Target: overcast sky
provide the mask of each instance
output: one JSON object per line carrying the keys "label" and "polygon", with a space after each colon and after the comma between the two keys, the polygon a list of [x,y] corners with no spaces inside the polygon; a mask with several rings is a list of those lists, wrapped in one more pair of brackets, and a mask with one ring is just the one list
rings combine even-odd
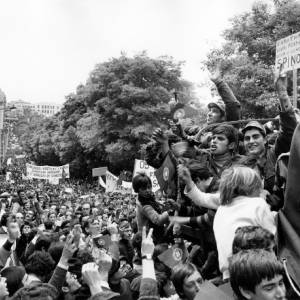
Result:
{"label": "overcast sky", "polygon": [[85,83],[89,73],[96,64],[104,61],[111,57],[118,57],[122,50],[131,56],[146,49],[150,57],[157,57],[161,55],[171,55],[177,60],[186,60],[183,77],[197,84],[201,76],[200,63],[210,48],[221,43],[221,32],[228,26],[230,18],[249,9],[254,1],[249,0],[100,0],[0,0],[0,88],[5,92],[8,101],[20,99],[31,102],[42,102],[63,103],[65,95],[75,91],[78,84]]}

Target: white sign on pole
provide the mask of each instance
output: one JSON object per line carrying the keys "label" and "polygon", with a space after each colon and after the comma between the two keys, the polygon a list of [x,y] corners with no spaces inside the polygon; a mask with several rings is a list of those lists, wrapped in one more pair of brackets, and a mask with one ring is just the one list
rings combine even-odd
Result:
{"label": "white sign on pole", "polygon": [[118,177],[111,173],[112,172],[106,171],[106,188],[105,192],[107,193],[108,192],[112,192],[116,190],[117,186]]}
{"label": "white sign on pole", "polygon": [[152,191],[155,192],[160,189],[157,179],[154,172],[155,172],[155,169],[147,164],[147,162],[143,160],[135,159],[135,162],[133,176],[134,177],[139,173],[144,173],[148,176],[150,177],[152,184]]}
{"label": "white sign on pole", "polygon": [[283,71],[288,71],[300,68],[300,32],[299,32],[277,41],[276,44],[276,52],[275,67],[277,71],[279,69],[281,64],[283,64]]}

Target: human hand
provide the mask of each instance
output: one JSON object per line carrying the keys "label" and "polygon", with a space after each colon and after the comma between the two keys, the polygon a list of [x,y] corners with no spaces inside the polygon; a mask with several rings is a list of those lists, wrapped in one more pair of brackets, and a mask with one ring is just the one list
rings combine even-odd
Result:
{"label": "human hand", "polygon": [[275,69],[274,73],[274,77],[275,87],[277,91],[281,89],[281,88],[285,88],[285,92],[286,91],[287,83],[287,75],[285,71],[283,71],[283,68],[284,64],[281,64],[279,68],[280,69]]}
{"label": "human hand", "polygon": [[146,232],[146,228],[144,225],[142,233],[142,241],[141,252],[142,256],[150,256],[152,257],[154,250],[155,246],[154,245],[152,237],[153,229],[154,228],[150,228],[150,229],[147,236]]}
{"label": "human hand", "polygon": [[73,255],[78,248],[76,246],[74,242],[74,236],[71,234],[69,234],[66,239],[66,240],[61,257],[60,262],[63,264],[68,266],[68,262],[70,258],[72,258]]}
{"label": "human hand", "polygon": [[70,292],[74,292],[80,288],[81,286],[81,285],[78,281],[77,276],[69,272],[67,272],[66,277],[66,281],[70,290]]}
{"label": "human hand", "polygon": [[209,72],[209,76],[212,82],[213,80],[213,82],[216,81],[222,77],[222,75],[221,70],[219,64],[213,71]]}
{"label": "human hand", "polygon": [[111,223],[111,221],[109,221],[107,225],[107,230],[109,231],[110,235],[118,234],[118,228],[116,223]]}
{"label": "human hand", "polygon": [[181,231],[181,225],[178,223],[174,223],[173,228],[173,235],[177,236],[180,235]]}
{"label": "human hand", "polygon": [[87,263],[82,266],[82,276],[85,283],[89,286],[92,296],[100,292],[102,292],[102,289],[100,283],[102,280],[101,276],[98,269],[98,265],[95,263]]}
{"label": "human hand", "polygon": [[180,208],[180,204],[175,201],[176,200],[171,199],[167,199],[166,201],[166,205],[169,209],[170,210],[174,210],[178,211]]}
{"label": "human hand", "polygon": [[166,143],[168,142],[168,138],[166,134],[167,133],[165,133],[159,128],[157,129],[153,132],[152,137],[155,141],[161,144]]}

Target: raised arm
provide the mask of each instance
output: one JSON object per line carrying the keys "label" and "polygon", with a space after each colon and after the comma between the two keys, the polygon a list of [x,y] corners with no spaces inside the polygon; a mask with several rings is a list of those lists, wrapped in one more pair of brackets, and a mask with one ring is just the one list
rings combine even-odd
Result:
{"label": "raised arm", "polygon": [[241,106],[239,101],[237,99],[228,85],[223,79],[220,71],[218,67],[216,71],[214,74],[211,74],[210,79],[213,81],[217,88],[218,92],[222,99],[225,104],[226,114],[226,120],[229,121],[235,121],[240,119],[240,110]]}
{"label": "raised arm", "polygon": [[281,112],[280,113],[280,130],[275,145],[275,153],[277,157],[282,153],[289,152],[292,139],[295,128],[296,128],[297,122],[295,114],[289,97],[287,93],[287,82],[285,74],[281,74],[276,81],[275,87],[280,101]]}

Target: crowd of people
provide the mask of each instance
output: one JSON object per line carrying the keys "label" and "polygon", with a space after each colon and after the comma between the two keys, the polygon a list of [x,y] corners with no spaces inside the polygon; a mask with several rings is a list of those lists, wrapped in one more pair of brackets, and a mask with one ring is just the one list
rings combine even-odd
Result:
{"label": "crowd of people", "polygon": [[[297,279],[289,267],[290,261],[282,262],[278,220],[289,220],[291,226],[297,229],[298,191],[297,179],[300,175],[300,128],[297,124],[297,113],[291,104],[286,88],[286,77],[280,73],[275,84],[281,108],[277,126],[266,126],[255,119],[243,125],[240,104],[219,73],[212,77],[221,98],[208,104],[207,122],[203,128],[192,126],[181,127],[179,122],[168,131],[156,130],[147,148],[146,159],[149,165],[162,170],[162,197],[158,199],[152,190],[151,178],[142,172],[132,179],[133,194],[107,193],[97,184],[66,180],[58,186],[35,180],[23,180],[20,175],[13,182],[0,182],[1,232],[7,235],[7,239],[0,249],[0,299],[163,299],[232,299],[247,300],[298,299]],[[171,161],[175,170],[172,177],[170,169],[165,166],[166,160]],[[17,166],[11,165],[11,173],[16,172]]]}

